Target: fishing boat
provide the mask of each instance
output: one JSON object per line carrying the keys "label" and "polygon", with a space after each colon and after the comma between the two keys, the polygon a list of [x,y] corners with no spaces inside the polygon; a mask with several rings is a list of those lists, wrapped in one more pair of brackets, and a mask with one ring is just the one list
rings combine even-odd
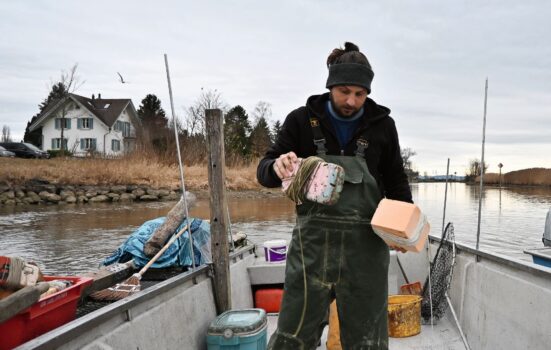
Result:
{"label": "fishing boat", "polygon": [[[206,336],[209,325],[217,316],[212,277],[212,266],[204,265],[170,278],[126,298],[101,308],[21,345],[18,349],[207,349]],[[470,349],[548,349],[551,339],[548,327],[551,317],[551,269],[457,244],[457,256],[449,296],[458,321]],[[231,309],[254,308],[253,290],[283,283],[285,263],[267,263],[253,246],[246,246],[230,255],[231,293]],[[390,349],[466,349],[450,308],[439,322],[433,325],[423,325],[420,335],[404,338],[390,338]],[[400,285],[405,282],[397,262],[397,254],[411,280],[425,280],[427,273],[428,249],[418,254],[404,254],[392,252],[389,270],[389,294],[397,293]],[[269,314],[268,319],[268,335],[274,331],[277,323],[277,314]],[[433,252],[439,243],[439,239],[431,236],[430,242]],[[326,348],[323,339],[319,349]]]}

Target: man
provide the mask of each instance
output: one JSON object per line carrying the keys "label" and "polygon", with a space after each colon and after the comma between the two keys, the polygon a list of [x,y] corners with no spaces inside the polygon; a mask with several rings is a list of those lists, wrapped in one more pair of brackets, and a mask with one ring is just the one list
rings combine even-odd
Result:
{"label": "man", "polygon": [[372,230],[370,220],[380,200],[385,197],[412,203],[411,193],[403,167],[397,132],[388,108],[378,105],[368,97],[374,74],[368,61],[356,45],[347,42],[344,49],[334,49],[327,59],[329,73],[326,86],[331,92],[309,97],[306,105],[295,110],[288,115],[274,144],[259,163],[256,178],[265,187],[279,187],[282,179],[291,175],[293,162],[299,157],[304,158],[316,155],[345,169],[345,183],[338,202],[330,207],[308,201],[296,207],[297,218],[287,259],[284,296],[279,317],[277,330],[270,340],[268,349],[315,349],[319,341],[319,327],[325,316],[331,301],[336,298],[341,332],[341,341],[344,349],[388,349],[387,312],[387,278],[389,259],[389,248]]}

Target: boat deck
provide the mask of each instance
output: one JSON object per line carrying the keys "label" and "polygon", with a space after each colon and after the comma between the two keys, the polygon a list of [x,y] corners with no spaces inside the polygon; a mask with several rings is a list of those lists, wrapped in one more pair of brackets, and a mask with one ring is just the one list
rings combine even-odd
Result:
{"label": "boat deck", "polygon": [[[389,338],[389,349],[394,350],[404,350],[408,349],[421,350],[443,349],[448,350],[463,350],[466,348],[463,343],[453,320],[450,315],[447,315],[433,326],[429,325],[422,325],[421,333],[415,336],[404,338]],[[278,314],[268,314],[268,338],[276,331]],[[326,327],[322,335],[321,344],[317,349],[327,349],[326,346],[328,327]]]}

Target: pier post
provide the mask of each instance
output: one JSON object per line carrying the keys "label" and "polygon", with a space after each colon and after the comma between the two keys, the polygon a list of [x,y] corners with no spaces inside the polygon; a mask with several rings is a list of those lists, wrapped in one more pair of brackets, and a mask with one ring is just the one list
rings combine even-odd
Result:
{"label": "pier post", "polygon": [[223,120],[222,110],[217,109],[209,109],[205,111],[208,152],[208,177],[210,193],[210,206],[211,248],[214,270],[214,291],[217,310],[218,314],[231,309],[231,288],[229,268],[229,250],[227,234],[227,205],[225,193],[225,166],[224,143]]}

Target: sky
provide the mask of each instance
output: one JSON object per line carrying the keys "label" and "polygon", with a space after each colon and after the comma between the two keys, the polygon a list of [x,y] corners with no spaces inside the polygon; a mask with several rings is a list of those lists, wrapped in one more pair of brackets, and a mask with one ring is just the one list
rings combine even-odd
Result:
{"label": "sky", "polygon": [[[176,113],[179,118],[185,118],[185,108],[193,105],[203,89],[218,90],[229,106],[241,105],[251,114],[258,101],[270,102],[272,110],[270,122],[283,121],[289,112],[305,104],[308,96],[325,92],[327,54],[347,41],[355,42],[368,58],[375,73],[370,97],[380,104],[389,107],[398,129],[401,147],[410,147],[417,153],[412,159],[415,168],[422,174],[445,174],[447,161],[450,157],[450,173],[464,174],[470,160],[481,157],[485,80],[489,81],[487,111],[485,159],[490,172],[498,172],[497,164],[502,163],[504,172],[533,167],[551,167],[551,2],[545,0],[455,1],[300,1],[146,1],[0,1],[0,125],[7,125],[16,141],[22,139],[26,125],[63,71],[78,63],[77,75],[84,82],[75,93],[85,96],[101,93],[103,98],[131,98],[137,109],[146,94],[157,94],[168,114],[170,107],[163,53],[168,55]],[[120,83],[117,71],[130,83]]]}

